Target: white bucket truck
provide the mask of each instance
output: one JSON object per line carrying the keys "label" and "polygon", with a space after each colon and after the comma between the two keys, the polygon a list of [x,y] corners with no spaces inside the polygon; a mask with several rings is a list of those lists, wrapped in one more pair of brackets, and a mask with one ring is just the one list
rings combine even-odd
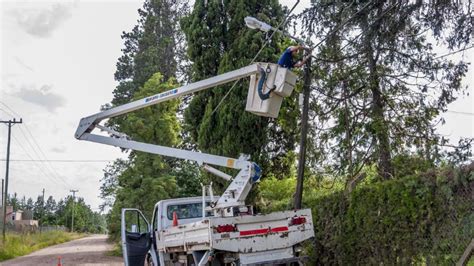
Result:
{"label": "white bucket truck", "polygon": [[[156,204],[151,225],[138,209],[122,208],[122,221],[121,228],[123,252],[125,265],[142,265],[146,262],[153,265],[268,265],[296,263],[300,265],[303,258],[299,256],[302,242],[314,236],[312,218],[310,209],[276,212],[264,215],[253,213],[253,207],[245,205],[245,200],[253,184],[259,180],[261,173],[260,167],[243,155],[237,159],[133,141],[126,135],[101,125],[102,120],[110,118],[165,101],[237,80],[251,76],[246,110],[260,116],[277,117],[283,99],[291,94],[296,82],[296,75],[287,69],[271,63],[257,63],[246,67],[173,89],[95,114],[81,119],[75,135],[76,139],[89,141],[166,156],[195,161],[205,170],[230,182],[229,186],[221,196],[214,198],[211,186],[203,186],[203,197],[172,199],[162,200]],[[240,170],[234,178],[210,165]],[[91,132],[97,127],[109,135],[101,135]]]}

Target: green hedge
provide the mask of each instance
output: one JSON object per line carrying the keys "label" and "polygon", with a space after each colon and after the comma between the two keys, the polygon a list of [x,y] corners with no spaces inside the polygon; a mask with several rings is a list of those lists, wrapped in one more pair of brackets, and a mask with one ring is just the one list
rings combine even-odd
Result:
{"label": "green hedge", "polygon": [[[474,165],[460,169],[445,168],[383,182],[365,182],[350,193],[345,192],[340,186],[328,193],[326,189],[305,184],[304,205],[312,209],[316,237],[310,253],[313,265],[405,265],[409,264],[452,265],[460,258],[465,248],[474,236]],[[263,204],[262,208],[271,211],[288,206],[291,197],[281,198],[282,194],[286,196],[292,192],[280,193],[278,187],[281,182],[288,188],[288,181],[268,180],[259,187],[262,196],[261,203],[270,202],[271,206]]]}

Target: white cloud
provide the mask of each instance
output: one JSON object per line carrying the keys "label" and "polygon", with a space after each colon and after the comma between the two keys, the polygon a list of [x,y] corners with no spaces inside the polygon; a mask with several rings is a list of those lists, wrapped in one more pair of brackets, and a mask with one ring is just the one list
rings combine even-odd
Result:
{"label": "white cloud", "polygon": [[60,27],[62,23],[71,17],[71,6],[63,4],[55,4],[48,8],[24,9],[15,9],[11,11],[10,15],[14,17],[19,27],[27,33],[34,36],[43,38],[50,37],[53,31],[59,27]]}
{"label": "white cloud", "polygon": [[43,85],[41,88],[37,89],[32,86],[24,85],[11,94],[18,97],[24,101],[38,105],[43,107],[50,112],[54,112],[56,109],[65,105],[66,101],[64,97],[58,94],[51,92],[52,86],[50,85]]}
{"label": "white cloud", "polygon": [[63,146],[56,146],[50,149],[50,150],[55,153],[65,153],[67,150],[67,148]]}
{"label": "white cloud", "polygon": [[[143,0],[105,0],[97,1],[85,0],[77,2],[73,0],[0,0],[0,86],[0,101],[6,104],[19,114],[16,118],[23,118],[23,124],[14,128],[12,134],[18,141],[12,140],[12,159],[29,159],[40,160],[45,158],[33,152],[34,148],[28,144],[29,134],[24,138],[18,128],[27,126],[44,153],[47,159],[103,160],[128,157],[117,148],[111,146],[76,140],[74,134],[80,118],[97,112],[102,104],[109,102],[116,84],[114,79],[115,65],[123,47],[123,41],[120,37],[122,32],[132,29],[138,17],[137,11],[143,4]],[[98,198],[102,169],[108,164],[104,162],[90,162],[86,163],[72,162],[28,162],[16,161],[11,164],[10,186],[9,191],[35,198],[42,188],[46,188],[46,195],[52,195],[58,200],[70,194],[68,189],[80,189],[78,195],[83,198],[96,209],[102,201]],[[26,21],[34,21],[42,12],[49,16],[41,27],[26,26]],[[52,7],[56,3],[69,7],[68,16],[49,18],[59,10]],[[0,130],[0,147],[6,147],[6,130]],[[50,173],[49,168],[54,169],[69,185],[59,180]],[[0,164],[0,173],[5,173],[5,164]],[[28,12],[28,16],[16,14],[15,11]],[[24,27],[19,26],[20,17],[22,19]],[[3,113],[0,109],[0,118],[5,118]],[[25,146],[25,152],[19,145]],[[44,168],[45,174],[38,167]],[[45,84],[49,86],[39,89]],[[46,108],[55,112],[49,112]]]}

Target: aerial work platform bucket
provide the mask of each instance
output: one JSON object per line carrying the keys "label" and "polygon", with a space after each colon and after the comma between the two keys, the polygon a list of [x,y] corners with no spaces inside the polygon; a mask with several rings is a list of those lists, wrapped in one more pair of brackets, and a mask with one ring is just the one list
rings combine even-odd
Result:
{"label": "aerial work platform bucket", "polygon": [[267,63],[259,63],[260,68],[260,73],[256,75],[251,75],[249,89],[247,97],[246,110],[257,115],[262,116],[276,118],[278,115],[283,99],[284,98],[290,96],[296,83],[297,77],[296,75],[288,69],[275,64]]}

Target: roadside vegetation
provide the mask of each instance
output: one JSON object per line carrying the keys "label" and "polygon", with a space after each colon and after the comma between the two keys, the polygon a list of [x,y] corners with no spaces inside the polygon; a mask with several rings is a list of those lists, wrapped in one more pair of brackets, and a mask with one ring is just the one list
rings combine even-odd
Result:
{"label": "roadside vegetation", "polygon": [[[26,199],[25,197],[19,198],[16,193],[9,195],[7,199],[9,205],[13,207],[13,211],[23,210],[22,217],[23,220],[37,220],[40,227],[53,227],[62,226],[66,228],[70,231],[72,224],[72,217],[74,212],[74,232],[95,233],[106,233],[106,226],[105,215],[93,211],[90,206],[86,204],[83,198],[79,197],[73,198],[72,196],[68,196],[63,199],[60,199],[58,202],[51,196],[44,198],[39,194],[36,201],[31,198]],[[14,226],[11,222],[8,225],[7,230],[15,230]],[[36,231],[40,229],[35,227],[28,230],[30,231]]]}
{"label": "roadside vegetation", "polygon": [[49,246],[58,244],[66,242],[86,236],[85,234],[77,233],[72,233],[60,231],[49,231],[51,232],[40,233],[24,234],[20,234],[10,233],[6,234],[6,242],[0,242],[0,261],[8,260],[16,257],[26,255],[32,252]]}
{"label": "roadside vegetation", "polygon": [[[119,242],[114,241],[115,242],[113,249],[107,252],[107,255],[112,256],[122,257],[123,255],[121,243]],[[109,241],[113,241],[114,240],[110,239],[109,240]]]}

